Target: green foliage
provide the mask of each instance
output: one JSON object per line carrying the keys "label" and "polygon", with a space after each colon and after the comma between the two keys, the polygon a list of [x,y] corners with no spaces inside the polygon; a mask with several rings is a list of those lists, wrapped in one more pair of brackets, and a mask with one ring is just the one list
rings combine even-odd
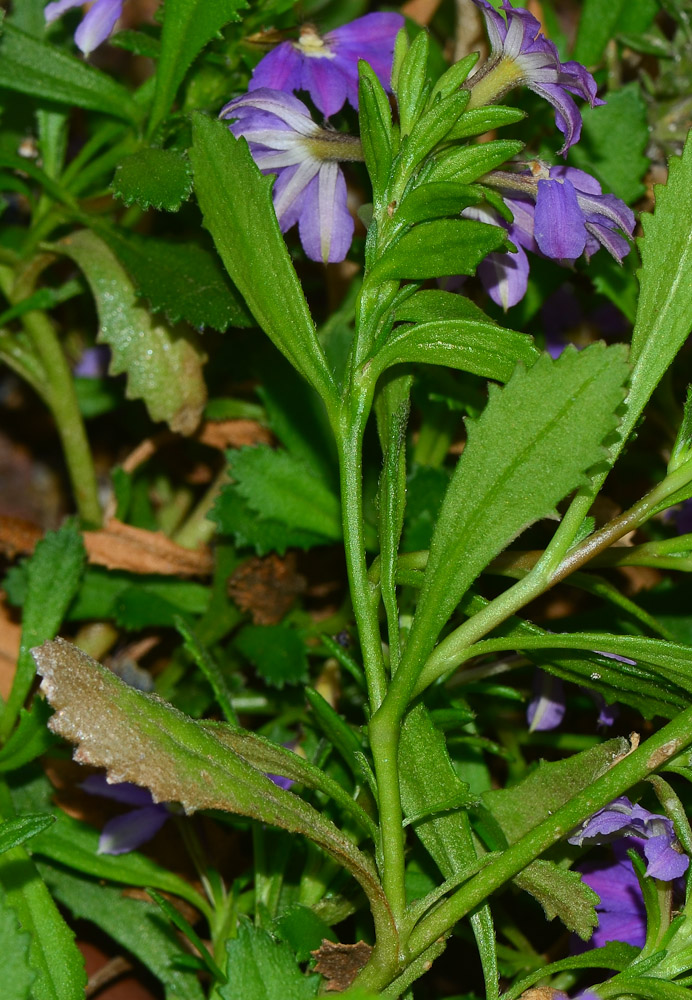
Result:
{"label": "green foliage", "polygon": [[16,770],[43,754],[56,742],[54,736],[47,727],[48,720],[52,714],[48,705],[39,698],[35,698],[30,711],[22,708],[19,715],[19,722],[0,751],[0,773]]}
{"label": "green foliage", "polygon": [[0,854],[20,845],[43,831],[54,822],[53,816],[42,814],[25,815],[12,819],[8,819],[0,823]]}
{"label": "green foliage", "polygon": [[245,327],[254,325],[254,321],[241,297],[229,280],[216,254],[197,241],[180,242],[152,237],[143,237],[136,233],[104,227],[98,231],[111,248],[131,278],[137,295],[146,298],[153,312],[163,311],[171,324],[185,320],[198,329],[208,327],[223,332],[230,326]]}
{"label": "green foliage", "polygon": [[602,947],[589,950],[581,954],[572,956],[539,968],[538,970],[514,983],[511,987],[502,994],[502,1000],[518,1000],[524,992],[536,983],[548,976],[565,971],[579,969],[603,969],[620,971],[625,969],[640,955],[640,950],[631,945],[617,941],[611,941]]}
{"label": "green foliage", "polygon": [[210,232],[229,275],[242,294],[258,323],[297,370],[303,374],[324,399],[330,398],[332,391],[332,381],[305,298],[290,260],[271,201],[272,178],[262,176],[253,161],[245,141],[235,139],[226,126],[196,114],[193,126],[193,145],[190,156],[194,172],[196,192],[206,227]]}
{"label": "green foliage", "polygon": [[615,30],[622,11],[626,5],[625,0],[613,0],[604,6],[599,0],[585,0],[579,23],[578,34],[574,52],[574,59],[587,65],[591,66],[599,61],[608,42]]}
{"label": "green foliage", "polygon": [[152,207],[170,212],[176,212],[182,203],[188,199],[192,191],[192,172],[188,161],[181,153],[173,149],[145,148],[129,156],[118,165],[112,183],[113,193],[127,205],[136,204],[145,209]]}
{"label": "green foliage", "polygon": [[88,230],[81,230],[63,241],[58,248],[76,262],[85,275],[95,298],[100,320],[99,342],[108,344],[112,352],[110,375],[127,373],[127,398],[143,399],[153,421],[167,421],[172,430],[185,434],[191,434],[198,425],[206,400],[206,388],[202,374],[204,355],[193,331],[184,327],[171,328],[163,322],[154,322],[148,312],[137,304],[134,286],[112,251],[100,237]]}
{"label": "green foliage", "polygon": [[687,141],[683,155],[671,159],[667,185],[655,187],[656,203],[654,214],[642,216],[643,237],[638,241],[642,259],[642,267],[639,273],[640,295],[632,339],[631,357],[634,365],[628,402],[627,427],[632,427],[655,388],[690,332],[692,312],[692,235],[687,228],[676,225],[679,219],[692,217],[692,136]]}
{"label": "green foliage", "polygon": [[168,996],[181,1000],[202,1000],[204,995],[196,975],[179,967],[179,960],[186,954],[173,929],[156,905],[125,897],[119,889],[102,885],[95,881],[77,876],[57,866],[41,863],[41,871],[55,896],[75,917],[95,924],[128,952],[142,962],[165,987]]}
{"label": "green foliage", "polygon": [[340,540],[341,534],[340,501],[324,481],[318,478],[302,460],[283,450],[275,450],[265,445],[249,447],[229,453],[230,472],[236,484],[232,487],[262,519],[277,522],[286,528],[323,543]]}
{"label": "green foliage", "polygon": [[294,629],[281,625],[257,626],[248,624],[238,634],[235,640],[235,645],[247,660],[252,663],[267,683],[280,689],[286,684],[296,684],[306,681],[308,664],[303,640]]}
{"label": "green foliage", "polygon": [[381,203],[389,183],[393,158],[391,110],[388,98],[375,74],[368,63],[361,62],[359,66],[359,101],[361,132],[365,161],[373,188],[373,196],[376,204]]}
{"label": "green foliage", "polygon": [[70,520],[58,531],[49,533],[37,545],[33,555],[26,565],[26,587],[20,652],[13,686],[2,716],[0,731],[7,737],[33,683],[36,674],[30,652],[31,648],[56,635],[80,584],[86,557],[81,535],[74,520]]}
{"label": "green foliage", "polygon": [[573,165],[596,175],[603,184],[606,191],[611,191],[630,205],[645,194],[643,179],[649,165],[649,160],[645,154],[650,138],[646,104],[636,83],[631,83],[609,94],[607,103],[604,107],[588,108],[582,112],[583,122],[582,139],[570,152],[570,160]]}
{"label": "green foliage", "polygon": [[224,809],[302,834],[316,842],[356,878],[368,896],[376,913],[384,905],[381,887],[370,860],[326,817],[295,795],[280,788],[236,752],[228,742],[234,740],[234,731],[197,723],[165,703],[126,686],[118,678],[71,644],[58,640],[34,650],[33,656],[44,679],[43,688],[56,711],[52,724],[55,732],[79,744],[80,760],[108,768],[117,759],[116,772],[108,771],[112,779],[145,785],[159,801],[179,801],[187,811],[203,808]]}
{"label": "green foliage", "polygon": [[30,991],[35,975],[29,963],[29,953],[30,938],[20,927],[15,913],[6,903],[4,890],[0,887],[0,939],[3,955],[3,993],[5,1000],[30,1000]]}
{"label": "green foliage", "polygon": [[7,21],[0,40],[0,87],[53,102],[94,110],[134,124],[141,120],[142,112],[127,90],[109,76],[51,44],[39,41]]}
{"label": "green foliage", "polygon": [[[83,1000],[87,978],[83,959],[75,943],[73,932],[68,928],[39,872],[23,847],[16,847],[0,855],[0,883],[3,887],[5,909],[13,912],[23,932],[30,937],[28,964],[34,979],[31,989],[31,1000]],[[16,944],[24,951],[25,945],[15,939]],[[6,953],[3,939],[3,956]]]}
{"label": "green foliage", "polygon": [[446,275],[473,274],[477,266],[487,254],[502,247],[506,241],[506,233],[502,228],[474,221],[441,219],[435,221],[423,222],[409,229],[378,259],[371,272],[372,282],[380,282],[390,279],[440,277]]}
{"label": "green foliage", "polygon": [[227,983],[217,988],[222,1000],[308,1000],[316,996],[320,978],[316,976],[305,976],[298,967],[288,944],[276,942],[267,932],[244,921],[239,924],[237,937],[227,943]]}
{"label": "green foliage", "polygon": [[83,584],[70,608],[68,619],[74,620],[114,618],[118,624],[127,629],[135,629],[154,624],[172,625],[176,614],[200,615],[208,608],[210,598],[208,589],[199,583],[152,575],[140,575],[117,571],[108,572],[101,567],[89,567],[84,575]]}
{"label": "green foliage", "polygon": [[229,22],[239,20],[238,11],[247,8],[246,0],[166,0],[160,58],[157,71],[154,97],[149,124],[149,135],[154,132],[169,111],[178,89],[189,67],[202,50],[220,31]]}
{"label": "green foliage", "polygon": [[324,940],[335,942],[339,940],[333,930],[310,908],[299,903],[293,905],[278,917],[272,927],[273,933],[282,941],[286,942],[294,952],[298,962],[304,962],[310,959],[312,951],[319,949]]}
{"label": "green foliage", "polygon": [[490,321],[451,319],[398,327],[373,360],[371,372],[379,374],[388,367],[408,362],[414,362],[443,365],[502,382],[508,382],[518,362],[530,366],[539,355],[530,337],[498,326]]}
{"label": "green foliage", "polygon": [[488,405],[477,422],[468,422],[468,441],[448,489],[432,539],[423,592],[419,602],[410,643],[422,642],[428,651],[451,612],[483,567],[528,525],[552,513],[556,503],[570,491],[587,482],[587,470],[606,457],[604,442],[617,426],[616,412],[623,398],[623,384],[628,374],[623,348],[594,345],[580,353],[567,349],[556,362],[544,355],[528,370],[519,366],[504,390],[491,387]]}

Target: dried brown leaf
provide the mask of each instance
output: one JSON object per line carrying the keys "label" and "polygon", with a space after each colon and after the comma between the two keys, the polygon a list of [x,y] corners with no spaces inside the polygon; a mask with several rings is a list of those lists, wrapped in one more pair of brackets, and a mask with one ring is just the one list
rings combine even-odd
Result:
{"label": "dried brown leaf", "polygon": [[367,963],[372,952],[372,947],[363,941],[352,944],[335,943],[324,938],[319,949],[312,951],[312,956],[316,959],[315,970],[327,978],[326,989],[330,991],[343,992],[350,986],[360,971]]}
{"label": "dried brown leaf", "polygon": [[248,419],[229,419],[221,421],[207,421],[200,427],[195,436],[201,443],[220,450],[250,446],[262,443],[271,444],[273,440],[271,433],[257,421]]}
{"label": "dried brown leaf", "polygon": [[32,552],[35,546],[42,536],[42,531],[37,525],[30,521],[9,515],[0,515],[0,552],[9,559]]}
{"label": "dried brown leaf", "polygon": [[125,570],[136,573],[149,573],[184,576],[202,576],[210,574],[213,569],[213,560],[209,548],[193,550],[182,547],[160,532],[154,532],[124,524],[114,518],[109,520],[103,530],[84,532],[84,542],[90,562],[112,569]]}
{"label": "dried brown leaf", "polygon": [[289,553],[283,558],[274,553],[264,557],[255,557],[250,559],[235,570],[228,582],[228,593],[241,610],[251,614],[253,623],[259,625],[271,625],[280,622],[292,607],[298,594],[302,593],[306,587],[306,579],[296,571],[297,562],[295,553]]}

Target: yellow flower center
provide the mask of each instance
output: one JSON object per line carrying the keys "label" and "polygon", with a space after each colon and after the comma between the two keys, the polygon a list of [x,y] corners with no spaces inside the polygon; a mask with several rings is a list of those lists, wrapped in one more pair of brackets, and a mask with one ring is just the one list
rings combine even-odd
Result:
{"label": "yellow flower center", "polygon": [[308,57],[319,58],[333,58],[334,55],[326,44],[324,40],[319,34],[314,26],[307,24],[301,28],[299,39],[294,45],[304,55]]}

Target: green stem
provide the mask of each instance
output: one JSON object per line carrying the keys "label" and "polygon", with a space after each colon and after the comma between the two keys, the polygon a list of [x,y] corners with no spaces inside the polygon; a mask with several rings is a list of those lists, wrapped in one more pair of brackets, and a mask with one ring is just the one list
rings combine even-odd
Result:
{"label": "green stem", "polygon": [[103,518],[98,495],[98,486],[92,457],[88,442],[84,423],[79,407],[70,368],[50,319],[41,311],[32,311],[23,316],[23,325],[33,345],[45,368],[47,379],[47,396],[59,433],[79,515],[83,523],[92,527],[99,527]]}
{"label": "green stem", "polygon": [[[378,587],[371,584],[368,577],[363,527],[362,469],[362,444],[365,425],[372,401],[372,391],[355,386],[351,388],[352,411],[336,431],[339,454],[344,541],[351,596],[359,635],[371,711],[375,714],[386,694],[386,679],[378,614]],[[400,800],[397,761],[398,729],[388,730],[381,726],[371,726],[369,733],[379,795],[383,878],[383,885],[395,922],[399,925],[405,909],[403,819]]]}
{"label": "green stem", "polygon": [[[409,939],[409,962],[413,961],[441,937],[446,936],[455,924],[481,904],[494,892],[552,846],[565,837],[587,818],[642,780],[692,743],[692,708],[688,708],[652,737],[510,847],[419,923]],[[370,972],[367,966],[356,981],[359,987],[382,990],[388,983]]]}

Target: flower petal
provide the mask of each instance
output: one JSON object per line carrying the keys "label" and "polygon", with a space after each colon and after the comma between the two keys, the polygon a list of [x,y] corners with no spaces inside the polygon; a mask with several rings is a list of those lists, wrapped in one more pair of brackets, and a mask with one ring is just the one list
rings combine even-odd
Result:
{"label": "flower petal", "polygon": [[584,250],[587,234],[582,213],[577,200],[576,192],[569,181],[539,180],[538,186],[534,225],[534,235],[539,248],[545,256],[558,260],[576,260]]}
{"label": "flower petal", "polygon": [[75,7],[83,6],[84,0],[54,0],[54,2],[48,3],[44,10],[44,16],[47,23],[51,23],[63,15],[66,11]]}
{"label": "flower petal", "polygon": [[354,227],[353,220],[347,208],[347,193],[343,173],[336,163],[328,162],[321,166],[318,177],[312,183],[306,194],[304,206],[299,222],[299,229],[301,241],[306,253],[310,259],[326,262],[336,262],[344,259],[351,244]]}
{"label": "flower petal", "polygon": [[344,106],[347,95],[347,80],[340,68],[332,60],[321,58],[312,58],[306,57],[303,61],[301,72],[301,80],[300,89],[307,91],[318,108],[327,118],[336,113]]}
{"label": "flower petal", "polygon": [[505,310],[517,304],[525,295],[528,283],[529,267],[528,259],[522,247],[518,245],[516,253],[491,253],[482,261],[477,270],[477,274],[486,291],[494,302]]}
{"label": "flower petal", "polygon": [[287,41],[281,43],[265,55],[255,68],[248,86],[248,91],[254,91],[260,88],[265,88],[280,91],[290,91],[299,89],[302,59],[300,54],[291,42]]}
{"label": "flower petal", "polygon": [[648,863],[645,875],[665,881],[671,881],[683,875],[689,867],[689,859],[687,855],[679,853],[671,845],[669,837],[663,835],[648,839],[644,844],[644,853]]}
{"label": "flower petal", "polygon": [[103,854],[119,855],[134,850],[152,838],[162,827],[170,815],[166,807],[162,803],[130,811],[107,822],[104,827],[99,840],[98,853]]}
{"label": "flower petal", "polygon": [[80,24],[75,33],[75,42],[82,52],[87,56],[110,36],[122,11],[124,0],[96,0]]}
{"label": "flower petal", "polygon": [[564,717],[566,709],[563,683],[560,679],[537,669],[534,675],[534,696],[528,706],[527,711],[527,720],[530,732],[551,730],[557,728],[561,723]]}
{"label": "flower petal", "polygon": [[109,782],[105,774],[91,774],[79,786],[88,794],[101,796],[124,804],[136,806],[148,806],[155,803],[149,790],[129,782]]}

